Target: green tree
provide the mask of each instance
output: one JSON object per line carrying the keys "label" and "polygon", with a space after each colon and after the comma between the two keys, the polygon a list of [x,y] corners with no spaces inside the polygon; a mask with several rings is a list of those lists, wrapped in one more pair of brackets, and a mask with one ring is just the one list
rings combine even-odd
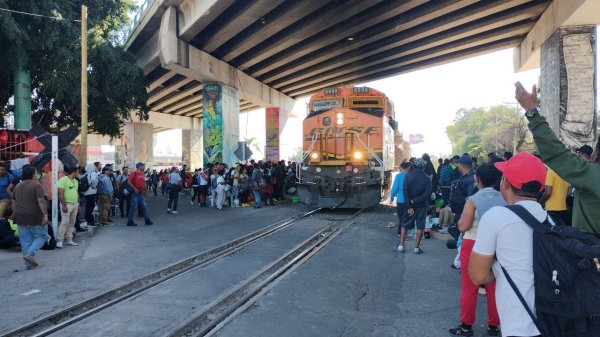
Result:
{"label": "green tree", "polygon": [[487,153],[494,152],[515,151],[529,151],[533,149],[532,141],[527,129],[527,122],[522,114],[513,107],[502,105],[497,105],[489,108],[480,108],[462,109],[458,110],[453,124],[447,127],[446,132],[453,145],[453,152],[456,154],[468,153],[474,156],[482,159],[487,157]]}
{"label": "green tree", "polygon": [[302,147],[297,147],[296,149],[295,147],[294,153],[290,156],[289,160],[291,161],[298,162],[302,161],[302,160],[304,156],[304,152]]}
{"label": "green tree", "polygon": [[31,78],[33,122],[52,130],[57,130],[69,125],[80,125],[81,120],[80,101],[81,64],[80,29],[81,9],[81,4],[88,5],[88,114],[90,129],[104,135],[117,136],[122,123],[130,119],[132,113],[142,120],[146,120],[148,116],[146,85],[142,71],[135,63],[133,55],[125,52],[119,42],[123,31],[129,21],[129,14],[135,7],[132,0],[0,0],[0,7],[13,10],[61,18],[55,19],[4,12],[0,13],[0,55],[4,65],[0,69],[0,106],[9,111],[14,107],[7,104],[13,93],[13,74],[21,62],[30,72]]}
{"label": "green tree", "polygon": [[257,158],[261,158],[257,154],[262,154],[263,150],[261,144],[259,144],[256,138],[257,137],[248,137],[250,138],[245,138],[245,141],[249,149],[250,148],[253,152],[253,157]]}

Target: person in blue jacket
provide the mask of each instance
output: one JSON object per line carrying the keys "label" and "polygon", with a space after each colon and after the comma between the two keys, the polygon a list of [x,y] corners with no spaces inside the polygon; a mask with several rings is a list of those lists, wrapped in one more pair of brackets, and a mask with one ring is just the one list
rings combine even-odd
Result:
{"label": "person in blue jacket", "polygon": [[398,236],[400,236],[401,232],[402,225],[405,218],[406,210],[404,202],[404,198],[403,187],[404,179],[406,175],[406,172],[410,166],[410,163],[404,161],[400,166],[400,171],[395,177],[391,191],[390,198],[390,203],[393,203],[395,197],[396,198],[397,208],[397,214],[399,222],[398,229]]}

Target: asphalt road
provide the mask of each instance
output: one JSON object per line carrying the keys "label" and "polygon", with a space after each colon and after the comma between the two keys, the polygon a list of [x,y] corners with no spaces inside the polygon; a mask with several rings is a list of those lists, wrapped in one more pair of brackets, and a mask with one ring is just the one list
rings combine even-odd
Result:
{"label": "asphalt road", "polygon": [[[400,254],[393,251],[397,239],[396,228],[388,228],[388,223],[396,219],[393,208],[382,206],[358,217],[353,225],[262,297],[250,308],[219,331],[217,336],[396,336],[419,337],[448,336],[447,329],[458,325],[460,279],[457,271],[449,267],[456,251],[447,249],[443,240],[430,239],[424,242],[422,255],[412,254],[412,241],[407,242],[408,253]],[[239,208],[222,211],[192,208],[186,198],[181,199],[180,215],[166,215],[166,199],[150,197],[151,214],[156,224],[152,226],[125,227],[125,221],[116,218],[115,225],[101,228],[94,236],[80,238],[80,246],[53,251],[43,251],[37,256],[42,266],[32,271],[23,271],[21,254],[0,251],[0,275],[3,317],[0,321],[0,333],[123,284],[156,270],[234,239],[280,220],[302,213],[307,207],[287,205],[259,209]],[[109,309],[56,335],[61,336],[161,336],[192,314],[201,310],[237,283],[241,282],[266,263],[301,241],[329,221],[346,217],[348,212],[328,212],[313,216],[286,233],[265,240],[199,271],[179,276],[167,286],[151,290],[147,295],[137,296],[126,305]],[[481,297],[475,336],[485,336],[485,297]],[[39,293],[23,295],[37,289]]]}
{"label": "asphalt road", "polygon": [[[258,301],[248,310],[222,329],[217,335],[223,337],[248,336],[347,336],[382,336],[423,337],[448,336],[448,329],[456,326],[459,322],[459,294],[460,280],[458,272],[449,266],[457,250],[447,250],[443,241],[434,239],[423,241],[424,254],[416,255],[411,252],[415,241],[408,241],[408,253],[396,253],[392,249],[396,243],[396,228],[387,228],[387,224],[395,219],[391,210],[380,211],[366,213],[348,230]],[[475,336],[486,336],[485,298],[480,296],[478,321],[474,327]]]}

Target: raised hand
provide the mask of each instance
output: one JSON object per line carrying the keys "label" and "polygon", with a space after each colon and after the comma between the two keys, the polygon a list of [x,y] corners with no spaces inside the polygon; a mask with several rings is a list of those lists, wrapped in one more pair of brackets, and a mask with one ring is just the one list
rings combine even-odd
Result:
{"label": "raised hand", "polygon": [[525,110],[527,110],[535,108],[537,103],[537,96],[536,85],[533,85],[531,94],[528,92],[520,82],[516,82],[515,85],[516,89],[515,94],[516,99]]}

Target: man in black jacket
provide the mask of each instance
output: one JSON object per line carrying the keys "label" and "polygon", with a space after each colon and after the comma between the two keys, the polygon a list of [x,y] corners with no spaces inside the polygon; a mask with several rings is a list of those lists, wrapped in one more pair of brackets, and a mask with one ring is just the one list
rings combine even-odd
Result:
{"label": "man in black jacket", "polygon": [[415,224],[417,229],[416,245],[414,249],[414,254],[422,254],[420,244],[423,234],[432,186],[430,178],[425,174],[424,169],[426,162],[421,158],[411,158],[411,168],[405,177],[403,186],[405,203],[407,212],[410,216],[409,221],[405,222],[402,226],[400,239],[400,243],[397,248],[397,252],[405,252],[404,243],[406,236],[407,229]]}
{"label": "man in black jacket", "polygon": [[473,163],[472,159],[469,155],[465,154],[458,160],[458,169],[461,175],[461,176],[454,181],[451,186],[450,197],[450,205],[452,210],[455,215],[455,222],[459,221],[463,211],[467,198],[475,192],[475,173],[473,169]]}

